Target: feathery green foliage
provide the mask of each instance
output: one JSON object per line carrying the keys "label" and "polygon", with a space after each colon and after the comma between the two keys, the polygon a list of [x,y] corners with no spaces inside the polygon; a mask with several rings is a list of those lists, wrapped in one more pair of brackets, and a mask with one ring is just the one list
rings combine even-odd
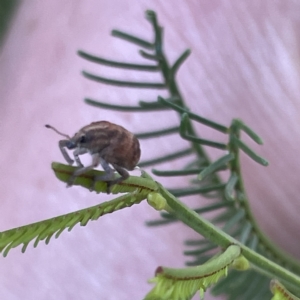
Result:
{"label": "feathery green foliage", "polygon": [[270,288],[272,292],[274,295],[271,300],[299,300],[300,298],[297,297],[291,293],[277,280],[273,279],[270,284]]}
{"label": "feathery green foliage", "polygon": [[173,300],[187,300],[192,298],[199,289],[200,296],[203,296],[207,288],[212,284],[216,283],[222,277],[227,275],[229,266],[233,264],[235,259],[237,259],[241,252],[241,250],[238,246],[232,245],[227,248],[225,252],[214,257],[202,265],[180,269],[176,269],[161,267],[157,268],[155,277],[149,280],[150,283],[155,283],[155,287],[147,294],[144,300],[151,300],[155,299],[166,300],[172,299]]}
{"label": "feathery green foliage", "polygon": [[[112,187],[113,196],[122,192],[123,195],[112,200],[83,210],[0,233],[0,249],[6,254],[12,248],[22,244],[24,251],[30,241],[36,238],[34,246],[42,239],[48,243],[52,235],[58,236],[64,229],[70,230],[77,224],[86,225],[89,220],[95,220],[104,214],[139,203],[146,198],[151,206],[158,210],[163,210],[161,220],[149,221],[148,225],[154,226],[173,223],[180,220],[199,234],[199,239],[186,241],[187,250],[183,253],[189,258],[188,268],[174,270],[170,268],[161,267],[152,281],[157,284],[145,299],[189,299],[199,289],[203,291],[213,283],[212,293],[216,295],[223,294],[229,299],[267,299],[272,297],[268,287],[270,279],[277,278],[295,295],[300,296],[300,279],[296,274],[300,275],[300,264],[275,247],[261,231],[253,217],[243,183],[239,157],[240,150],[262,166],[267,166],[268,162],[251,149],[242,139],[242,133],[248,135],[255,143],[262,144],[262,140],[256,133],[240,120],[236,118],[228,127],[209,120],[189,110],[180,92],[176,78],[179,68],[191,53],[189,49],[183,52],[173,64],[168,63],[164,50],[162,28],[159,24],[154,11],[146,11],[146,17],[152,26],[154,33],[153,43],[118,30],[113,30],[112,35],[142,48],[138,53],[149,62],[142,64],[120,62],[94,56],[82,51],[77,51],[81,57],[92,62],[112,67],[137,71],[161,72],[163,82],[130,82],[126,80],[115,80],[83,71],[83,74],[87,79],[114,86],[157,89],[166,91],[170,94],[165,99],[158,94],[157,101],[147,102],[141,101],[135,106],[118,105],[85,98],[86,103],[95,107],[130,112],[164,111],[166,115],[170,112],[178,112],[179,122],[170,127],[136,134],[141,139],[154,139],[163,134],[166,139],[169,135],[174,134],[190,143],[190,147],[142,162],[138,166],[144,167],[184,157],[190,158],[190,163],[177,170],[168,170],[152,169],[155,176],[194,176],[188,187],[177,189],[168,189],[156,182],[144,171],[140,177],[132,177]],[[221,142],[199,137],[194,130],[194,121],[226,135],[227,142]],[[179,199],[189,195],[195,195],[210,198],[211,204],[190,209]],[[58,179],[67,182],[75,169],[69,166],[53,163],[52,167]],[[101,172],[93,170],[76,178],[75,184],[90,189],[93,185],[93,177]],[[207,146],[224,151],[218,159],[212,162],[202,146]],[[238,257],[234,264],[235,268],[245,269],[246,261],[250,263],[250,269],[244,272],[231,270],[225,278],[218,280],[227,274],[228,266]],[[97,182],[93,188],[96,193],[106,192],[106,182]],[[272,290],[275,294],[273,299],[298,299],[296,298],[279,298],[277,290],[282,291],[278,284],[272,284]],[[223,182],[219,176],[219,171],[226,171],[229,175],[227,181]],[[224,264],[221,260],[234,250],[235,255]],[[214,211],[214,216],[208,220],[204,219],[203,214]],[[179,275],[187,271],[189,280],[185,281]],[[221,255],[215,256],[220,246],[224,251]]]}
{"label": "feathery green foliage", "polygon": [[[0,251],[5,257],[11,249],[23,244],[22,251],[24,253],[29,243],[35,239],[34,246],[35,248],[41,240],[45,240],[45,243],[48,244],[52,236],[59,237],[62,232],[66,229],[70,231],[78,224],[85,226],[89,221],[93,221],[104,215],[139,203],[144,200],[149,192],[153,192],[157,190],[157,185],[151,180],[144,178],[139,178],[135,180],[132,177],[119,185],[114,186],[112,193],[129,192],[110,201],[104,202],[95,206],[84,209],[49,219],[2,232],[0,234]],[[67,181],[74,171],[74,167],[53,163],[52,167],[57,177],[61,180]],[[103,172],[93,170],[77,178],[75,184],[88,188],[91,186],[93,176],[102,174]],[[102,182],[97,182],[95,188],[95,192],[106,191],[106,183]]]}
{"label": "feathery green foliage", "polygon": [[[113,31],[113,35],[141,47],[140,54],[145,58],[157,63],[152,70],[160,70],[164,80],[160,88],[166,87],[170,95],[166,100],[159,95],[157,102],[139,102],[140,107],[133,107],[133,111],[169,110],[175,110],[179,115],[181,120],[179,130],[181,137],[191,142],[191,148],[141,163],[143,167],[190,155],[194,153],[198,158],[180,170],[163,170],[155,169],[153,173],[159,176],[182,176],[194,174],[199,175],[189,187],[170,191],[174,196],[179,197],[196,194],[206,197],[212,198],[212,204],[206,207],[194,208],[199,214],[214,210],[218,214],[211,220],[214,224],[221,226],[223,230],[246,246],[253,250],[277,261],[299,274],[300,272],[299,264],[292,260],[278,249],[263,235],[255,221],[250,209],[243,184],[239,161],[240,150],[258,163],[264,166],[268,165],[267,161],[256,153],[241,140],[241,132],[246,133],[255,143],[262,144],[262,140],[256,133],[240,120],[233,120],[230,127],[211,121],[190,111],[187,107],[179,90],[175,77],[179,67],[190,54],[190,50],[186,50],[172,65],[169,64],[163,51],[162,28],[157,21],[155,13],[147,10],[146,17],[152,25],[155,35],[153,43],[141,39],[120,31]],[[211,257],[218,243],[200,239],[203,244],[196,242],[189,246],[197,249],[184,252],[190,257],[194,257],[194,261],[189,261],[188,265],[196,265],[202,262],[204,257]],[[224,144],[197,137],[194,131],[192,121],[197,122],[228,135],[228,143]],[[216,161],[211,163],[202,146],[203,145],[228,151]],[[176,213],[162,213],[163,220],[147,222],[151,225],[167,224],[176,221]],[[236,290],[240,292],[234,296],[243,300],[243,293],[248,285],[248,278],[253,274],[246,272],[245,279]],[[268,286],[266,277],[255,273],[264,287],[260,291],[261,295],[266,294]],[[228,170],[230,174],[228,181],[223,184],[218,175],[218,171]],[[216,288],[217,294],[226,293],[227,287]],[[102,107],[107,103],[93,101],[92,105]],[[122,106],[115,106],[110,103],[110,108],[122,110]],[[145,137],[154,138],[155,133],[148,132]],[[128,107],[124,105],[124,111],[128,111]],[[173,128],[178,127],[175,123]]]}

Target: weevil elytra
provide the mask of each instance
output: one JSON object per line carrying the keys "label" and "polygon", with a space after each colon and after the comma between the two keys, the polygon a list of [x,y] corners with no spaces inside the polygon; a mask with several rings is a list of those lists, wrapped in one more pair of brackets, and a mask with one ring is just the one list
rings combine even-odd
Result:
{"label": "weevil elytra", "polygon": [[[96,167],[100,164],[104,170],[106,174],[94,178],[94,183],[97,181],[107,181],[107,191],[109,194],[111,186],[124,180],[130,176],[127,170],[133,170],[136,166],[140,158],[140,147],[138,139],[130,132],[121,126],[105,121],[99,121],[83,127],[72,137],[62,133],[50,125],[44,125],[48,128],[52,129],[59,134],[67,138],[59,141],[59,147],[66,161],[71,165],[75,162],[79,168],[74,172],[69,181],[67,186],[72,186],[76,177]],[[92,157],[92,163],[87,166],[83,166],[78,156],[86,153],[90,153]],[[66,149],[73,150],[74,161],[69,155]],[[121,176],[115,179],[114,171],[117,171]]]}

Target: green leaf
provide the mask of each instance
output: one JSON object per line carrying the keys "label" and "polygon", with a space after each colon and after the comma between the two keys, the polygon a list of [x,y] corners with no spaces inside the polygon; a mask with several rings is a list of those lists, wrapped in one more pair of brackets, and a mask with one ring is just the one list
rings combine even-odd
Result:
{"label": "green leaf", "polygon": [[161,107],[155,106],[146,106],[148,107],[140,106],[135,106],[117,105],[109,103],[102,102],[87,98],[84,99],[86,100],[84,100],[86,104],[96,107],[101,108],[126,112],[145,112],[161,110]]}
{"label": "green leaf", "polygon": [[143,133],[136,133],[135,136],[139,139],[145,139],[149,138],[158,137],[175,133],[178,133],[179,131],[179,127],[177,126],[173,127],[172,127],[156,131],[152,131]]}
{"label": "green leaf", "polygon": [[224,252],[208,261],[202,265],[194,267],[190,267],[181,269],[177,269],[162,267],[157,268],[155,277],[149,280],[150,283],[155,283],[155,287],[147,294],[144,300],[151,300],[155,299],[166,300],[174,300],[191,299],[199,289],[201,297],[209,286],[217,282],[222,277],[227,276],[228,268],[234,261],[240,255],[241,251],[239,247],[235,245],[231,245]]}
{"label": "green leaf", "polygon": [[137,82],[118,80],[112,79],[95,75],[92,74],[85,71],[82,71],[83,76],[89,79],[94,81],[112,85],[122,87],[140,88],[159,89],[165,89],[166,85],[163,83],[142,82]]}
{"label": "green leaf", "polygon": [[108,66],[126,69],[129,69],[139,71],[151,71],[151,72],[155,71],[155,72],[159,71],[159,69],[158,65],[146,65],[130,63],[126,63],[115,61],[110,60],[95,56],[87,53],[81,50],[80,49],[77,53],[79,56],[89,61]]}
{"label": "green leaf", "polygon": [[178,70],[179,68],[188,57],[191,53],[191,51],[192,50],[189,49],[185,50],[175,62],[171,69],[171,71],[174,75]]}
{"label": "green leaf", "polygon": [[264,166],[268,166],[268,161],[257,154],[252,150],[243,142],[234,136],[232,138],[233,141],[236,145],[238,147],[245,153],[255,161],[260,164]]}
{"label": "green leaf", "polygon": [[180,113],[186,113],[189,118],[198,122],[202,124],[212,128],[216,130],[224,133],[228,133],[228,128],[225,126],[221,125],[217,123],[202,117],[189,111],[188,110],[188,109],[175,104],[161,97],[158,97],[158,102],[159,102],[167,106]]}
{"label": "green leaf", "polygon": [[186,148],[188,149],[181,150],[177,152],[174,152],[170,154],[164,155],[160,157],[152,159],[147,161],[143,161],[139,163],[140,168],[141,167],[144,167],[160,163],[166,162],[172,160],[189,155],[193,153],[193,150],[190,148]]}
{"label": "green leaf", "polygon": [[287,290],[278,280],[274,279],[273,279],[270,284],[270,287],[271,291],[274,295],[271,300],[300,300],[300,298],[297,297]]}
{"label": "green leaf", "polygon": [[198,176],[198,180],[202,180],[203,179],[207,176],[221,169],[228,168],[227,164],[234,159],[234,155],[232,153],[228,153],[230,154],[225,155],[218,159],[203,170],[202,170]]}
{"label": "green leaf", "polygon": [[240,130],[242,130],[251,138],[257,143],[261,145],[263,144],[263,142],[261,138],[249,127],[243,123],[243,121],[238,119],[234,119],[233,122],[234,124],[238,126]]}
{"label": "green leaf", "polygon": [[0,232],[0,252],[3,252],[3,256],[6,256],[11,249],[23,244],[22,251],[24,253],[29,243],[35,239],[34,247],[36,247],[40,241],[44,240],[47,245],[54,234],[57,239],[66,228],[70,231],[78,224],[85,226],[89,221],[93,221],[104,215],[139,203],[146,198],[146,192],[141,193],[130,194],[126,194],[110,201],[104,202],[95,206],[84,209],[38,222],[12,229],[6,231]]}
{"label": "green leaf", "polygon": [[[142,191],[148,193],[158,190],[158,186],[153,180],[149,178],[145,178],[146,174],[145,172],[142,172],[142,177],[132,176],[125,180],[112,186],[111,189],[111,193],[113,194],[133,192],[140,192]],[[107,186],[106,182],[98,181],[94,184],[94,178],[103,175],[104,173],[103,171],[91,170],[77,177],[76,178],[73,185],[79,185],[90,190],[92,190],[99,194],[101,192],[106,193],[107,191]],[[72,166],[62,164],[54,162],[52,164],[52,168],[54,171],[57,178],[63,182],[68,183],[68,181],[74,172],[77,168]]]}
{"label": "green leaf", "polygon": [[134,36],[126,33],[122,31],[117,30],[113,30],[112,32],[112,36],[120,38],[124,40],[132,43],[144,48],[149,49],[153,49],[154,45],[151,43],[145,40]]}

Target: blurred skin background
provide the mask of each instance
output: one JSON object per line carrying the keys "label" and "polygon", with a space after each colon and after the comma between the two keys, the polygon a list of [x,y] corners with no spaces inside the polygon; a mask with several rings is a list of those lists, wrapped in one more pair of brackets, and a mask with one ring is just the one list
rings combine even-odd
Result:
{"label": "blurred skin background", "polygon": [[[178,124],[177,114],[128,113],[97,109],[83,103],[84,96],[116,104],[136,105],[138,100],[153,101],[161,92],[113,87],[88,81],[79,74],[82,69],[112,78],[142,81],[159,81],[159,75],[139,72],[122,71],[92,64],[78,57],[76,51],[81,49],[93,54],[120,61],[142,62],[136,47],[110,36],[111,29],[120,29],[150,40],[153,36],[151,27],[144,17],[145,9],[156,10],[159,21],[164,28],[166,53],[171,64],[188,47],[193,53],[181,68],[177,77],[181,91],[188,105],[198,114],[228,126],[233,118],[241,118],[263,138],[265,146],[256,146],[244,137],[256,151],[271,163],[266,169],[242,154],[241,161],[247,193],[257,221],[263,230],[275,243],[295,257],[300,258],[299,246],[300,234],[299,229],[300,193],[298,156],[300,143],[299,134],[299,47],[300,3],[290,0],[218,1],[214,0],[169,2],[163,1],[95,1],[25,1],[19,3],[2,46],[0,58],[0,95],[1,177],[0,184],[1,206],[0,231],[42,220],[97,204],[112,197],[95,194],[77,187],[66,189],[64,184],[56,180],[50,167],[52,161],[65,162],[56,144],[61,137],[43,127],[47,122],[70,136],[83,126],[98,120],[107,120],[122,125],[132,132],[143,132]],[[0,299],[141,299],[152,287],[145,281],[152,277],[157,266],[183,267],[185,259],[182,254],[184,239],[194,237],[193,231],[180,224],[147,229],[143,223],[159,216],[146,202],[136,206],[105,216],[83,228],[78,226],[46,246],[42,241],[35,250],[30,244],[25,254],[20,253],[20,247],[12,250],[6,258],[1,257],[1,281]],[[161,138],[156,141],[142,141],[142,160],[149,159],[185,147],[186,143],[175,136],[170,139]],[[227,138],[201,126],[197,130],[202,137],[225,142]],[[166,186],[186,186],[186,182],[179,180],[165,181]],[[160,167],[165,169],[180,168],[181,162],[171,162]],[[211,158],[219,157],[221,152],[211,151]],[[205,299],[217,299],[208,295]]]}

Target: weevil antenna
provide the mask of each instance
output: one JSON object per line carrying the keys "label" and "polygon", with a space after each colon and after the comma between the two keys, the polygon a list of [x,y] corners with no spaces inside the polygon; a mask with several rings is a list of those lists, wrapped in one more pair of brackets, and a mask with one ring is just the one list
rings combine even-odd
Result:
{"label": "weevil antenna", "polygon": [[46,124],[45,127],[48,128],[52,129],[53,130],[60,135],[64,136],[65,137],[70,140],[71,138],[67,135],[60,132],[55,128],[53,126]]}

